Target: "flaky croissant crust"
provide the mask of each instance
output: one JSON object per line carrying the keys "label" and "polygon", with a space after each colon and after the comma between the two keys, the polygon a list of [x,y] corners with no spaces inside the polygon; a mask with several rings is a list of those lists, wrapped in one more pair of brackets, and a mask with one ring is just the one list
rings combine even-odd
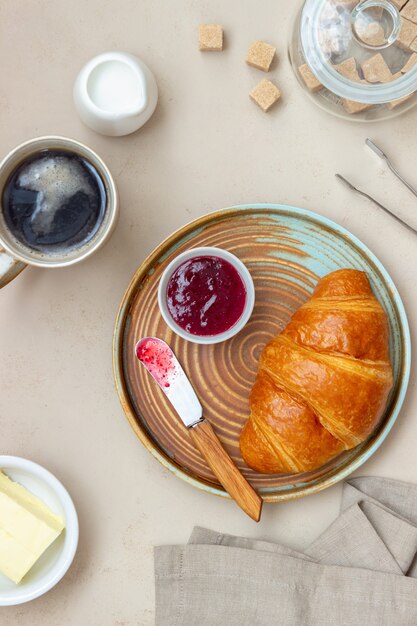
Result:
{"label": "flaky croissant crust", "polygon": [[375,296],[365,273],[351,269],[343,269],[331,273],[320,280],[311,298],[295,313],[283,332],[268,343],[261,354],[258,375],[250,396],[250,416],[241,433],[240,446],[243,458],[250,467],[262,473],[295,473],[309,471],[322,465],[343,451],[355,447],[369,436],[383,413],[393,381],[389,353],[389,329],[386,313]]}

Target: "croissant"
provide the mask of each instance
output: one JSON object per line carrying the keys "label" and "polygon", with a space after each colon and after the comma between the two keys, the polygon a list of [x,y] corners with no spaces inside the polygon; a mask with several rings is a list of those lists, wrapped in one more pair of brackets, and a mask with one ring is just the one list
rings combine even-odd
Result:
{"label": "croissant", "polygon": [[354,269],[343,269],[331,273],[320,280],[311,298],[298,309],[282,333],[274,337],[266,346],[261,354],[258,374],[250,396],[250,416],[241,433],[240,446],[242,456],[248,466],[261,473],[296,473],[310,471],[322,465],[343,451],[355,447],[369,436],[383,413],[393,381],[389,352],[389,329],[386,313],[375,296],[365,273]]}

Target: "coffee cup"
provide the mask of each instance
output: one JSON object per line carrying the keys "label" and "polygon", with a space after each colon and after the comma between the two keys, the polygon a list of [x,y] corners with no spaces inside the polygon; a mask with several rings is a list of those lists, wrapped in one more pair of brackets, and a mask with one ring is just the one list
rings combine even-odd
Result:
{"label": "coffee cup", "polygon": [[107,166],[95,152],[78,141],[58,136],[44,136],[27,141],[11,151],[0,164],[0,289],[12,280],[28,265],[49,268],[65,267],[82,261],[98,250],[109,238],[116,224],[119,211],[118,192],[113,178]]}

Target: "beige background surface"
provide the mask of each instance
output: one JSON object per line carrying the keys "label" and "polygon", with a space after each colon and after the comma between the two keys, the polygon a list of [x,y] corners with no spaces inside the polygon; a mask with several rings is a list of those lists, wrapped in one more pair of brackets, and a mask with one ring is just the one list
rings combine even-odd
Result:
{"label": "beige background surface", "polygon": [[[154,591],[152,545],[185,542],[195,524],[233,533],[283,542],[302,549],[335,517],[339,504],[339,486],[299,502],[266,506],[259,526],[246,519],[233,503],[214,498],[183,483],[158,464],[138,442],[125,419],[113,385],[111,358],[112,332],[118,304],[134,270],[160,240],[191,219],[215,209],[234,204],[266,201],[287,203],[314,210],[341,223],[361,239],[376,253],[393,277],[404,300],[413,333],[417,320],[416,260],[417,238],[365,201],[354,197],[334,180],[335,170],[346,174],[417,224],[416,201],[364,146],[365,136],[372,136],[393,155],[398,166],[416,183],[417,110],[393,121],[371,125],[354,124],[334,119],[312,106],[293,78],[286,56],[286,44],[294,1],[106,0],[4,0],[0,4],[0,154],[24,140],[45,133],[65,134],[85,142],[101,155],[114,174],[120,190],[122,209],[118,227],[110,242],[96,256],[78,266],[62,270],[28,269],[0,293],[0,452],[24,456],[45,465],[64,482],[74,499],[80,517],[80,546],[72,569],[59,585],[42,598],[17,608],[0,608],[0,624],[10,626],[128,626],[153,624]],[[77,118],[72,102],[72,86],[78,70],[92,55],[116,48],[139,55],[154,70],[160,89],[159,105],[151,121],[140,132],[125,138],[104,138],[87,129]],[[415,447],[417,429],[415,380],[413,375],[406,403],[390,438],[361,472],[417,482]],[[278,46],[278,59],[271,74],[283,91],[282,103],[266,115],[249,100],[248,92],[264,75],[243,63],[248,44],[259,37]],[[197,25],[203,21],[223,23],[228,46],[222,54],[197,52]]]}

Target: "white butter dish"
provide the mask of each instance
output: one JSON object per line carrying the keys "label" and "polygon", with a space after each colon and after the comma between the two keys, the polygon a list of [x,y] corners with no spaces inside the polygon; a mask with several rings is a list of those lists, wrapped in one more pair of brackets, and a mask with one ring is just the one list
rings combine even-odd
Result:
{"label": "white butter dish", "polygon": [[17,605],[31,600],[44,594],[60,581],[72,563],[78,545],[78,520],[75,508],[70,496],[61,483],[48,471],[34,462],[19,457],[9,456],[0,456],[0,469],[6,476],[26,489],[31,494],[43,502],[53,513],[62,518],[65,524],[65,528],[30,569],[18,585],[0,572],[0,606]]}

